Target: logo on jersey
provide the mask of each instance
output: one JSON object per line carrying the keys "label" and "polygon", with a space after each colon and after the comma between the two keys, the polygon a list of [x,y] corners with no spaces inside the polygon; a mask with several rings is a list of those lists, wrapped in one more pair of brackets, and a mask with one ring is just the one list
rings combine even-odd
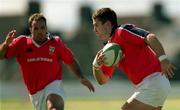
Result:
{"label": "logo on jersey", "polygon": [[38,57],[34,58],[27,58],[27,62],[53,62],[53,59],[51,58]]}
{"label": "logo on jersey", "polygon": [[49,46],[49,52],[50,54],[54,53],[55,49],[55,47],[51,46]]}

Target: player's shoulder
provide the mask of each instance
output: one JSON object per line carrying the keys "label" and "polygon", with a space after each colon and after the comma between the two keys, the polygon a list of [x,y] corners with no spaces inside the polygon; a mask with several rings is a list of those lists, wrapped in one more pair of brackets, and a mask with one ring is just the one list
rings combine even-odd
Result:
{"label": "player's shoulder", "polygon": [[[28,39],[31,39],[30,37],[24,35],[20,35],[20,36],[15,37],[12,42],[12,44],[17,45],[23,45],[27,43]],[[29,41],[30,41],[31,40],[29,40]]]}
{"label": "player's shoulder", "polygon": [[61,40],[60,36],[56,35],[49,34],[49,39],[52,41],[57,42],[61,42]]}
{"label": "player's shoulder", "polygon": [[132,33],[133,31],[133,34],[136,29],[136,26],[133,24],[123,24],[119,26],[117,30],[118,33],[124,32],[128,32]]}
{"label": "player's shoulder", "polygon": [[140,28],[133,24],[124,24],[120,26],[120,30],[121,29],[124,31],[137,35],[139,35],[144,37],[148,35],[149,33],[150,32],[142,28]]}
{"label": "player's shoulder", "polygon": [[53,36],[53,37],[55,40],[56,41],[61,41],[60,36]]}
{"label": "player's shoulder", "polygon": [[25,35],[21,35],[17,37],[13,40],[18,41],[24,41],[28,39],[30,39],[30,37]]}
{"label": "player's shoulder", "polygon": [[119,26],[119,29],[123,29],[130,30],[135,27],[137,27],[133,24],[123,24]]}

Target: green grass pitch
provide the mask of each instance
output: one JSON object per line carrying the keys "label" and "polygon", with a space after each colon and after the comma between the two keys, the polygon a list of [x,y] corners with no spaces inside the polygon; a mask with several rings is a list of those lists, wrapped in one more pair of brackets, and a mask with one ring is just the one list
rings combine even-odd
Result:
{"label": "green grass pitch", "polygon": [[[65,104],[65,110],[120,110],[120,108],[124,102],[124,100],[102,100],[98,99],[98,100],[93,99],[87,100],[89,99],[68,99]],[[15,100],[4,100],[0,102],[0,110],[33,110],[31,103],[29,101]],[[180,106],[177,104],[180,104],[180,99],[173,98],[169,98],[165,103],[163,110],[180,110]]]}

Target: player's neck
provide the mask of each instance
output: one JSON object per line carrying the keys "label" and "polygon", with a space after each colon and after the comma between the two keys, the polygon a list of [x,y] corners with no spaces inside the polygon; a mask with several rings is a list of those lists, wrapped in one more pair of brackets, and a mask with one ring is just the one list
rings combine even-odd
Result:
{"label": "player's neck", "polygon": [[33,40],[39,45],[41,45],[45,43],[48,39],[46,37],[45,39],[39,40]]}

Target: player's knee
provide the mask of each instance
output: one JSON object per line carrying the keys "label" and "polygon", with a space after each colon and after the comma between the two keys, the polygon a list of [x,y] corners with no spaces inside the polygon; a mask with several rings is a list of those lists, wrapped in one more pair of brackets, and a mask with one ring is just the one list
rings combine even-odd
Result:
{"label": "player's knee", "polygon": [[60,96],[56,94],[49,94],[47,98],[47,110],[64,110],[64,102],[61,96]]}

